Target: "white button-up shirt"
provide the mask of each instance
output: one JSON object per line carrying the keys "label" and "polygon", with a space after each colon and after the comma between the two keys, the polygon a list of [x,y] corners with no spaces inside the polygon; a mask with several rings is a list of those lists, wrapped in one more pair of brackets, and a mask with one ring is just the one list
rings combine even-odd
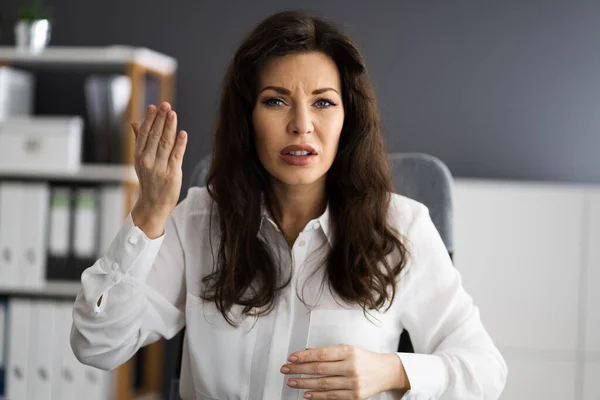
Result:
{"label": "white button-up shirt", "polygon": [[[292,352],[343,343],[380,353],[395,353],[400,357],[412,388],[402,399],[497,399],[505,384],[507,368],[503,358],[482,325],[477,308],[462,286],[460,273],[453,265],[425,206],[400,195],[392,195],[388,216],[391,224],[407,239],[411,257],[397,285],[397,294],[388,310],[371,311],[366,318],[359,305],[347,305],[333,295],[324,279],[325,256],[333,241],[328,211],[308,223],[291,248],[263,206],[263,216],[258,235],[268,243],[285,279],[291,274],[291,282],[277,299],[274,311],[267,316],[238,318],[238,327],[230,326],[218,311],[214,303],[202,301],[202,278],[211,272],[220,239],[216,212],[206,188],[191,188],[186,198],[174,210],[161,237],[151,240],[127,218],[106,254],[83,272],[81,290],[75,302],[71,344],[78,359],[84,363],[104,369],[113,369],[128,360],[141,347],[162,338],[172,338],[186,325],[179,392],[184,400],[255,400],[302,399],[306,390],[292,389],[286,383],[290,377],[279,372]],[[396,353],[403,327],[410,332],[415,354]],[[385,392],[371,398],[379,400],[401,398],[397,393]],[[240,317],[240,306],[234,306],[230,315]]]}

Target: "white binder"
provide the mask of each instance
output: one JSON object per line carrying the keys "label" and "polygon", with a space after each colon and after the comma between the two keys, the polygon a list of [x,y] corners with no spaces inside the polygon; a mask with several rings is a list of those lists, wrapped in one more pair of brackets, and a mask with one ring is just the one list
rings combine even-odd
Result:
{"label": "white binder", "polygon": [[113,374],[109,371],[102,370],[82,364],[75,358],[70,345],[70,334],[73,321],[72,317],[73,303],[63,303],[58,306],[61,321],[57,331],[60,336],[60,340],[65,342],[62,353],[61,361],[62,365],[60,396],[60,400],[73,400],[77,399],[96,400],[112,400],[114,392],[114,387]]}
{"label": "white binder", "polygon": [[79,258],[95,258],[97,255],[98,244],[97,239],[97,226],[98,220],[97,215],[98,211],[97,202],[97,195],[95,189],[89,189],[79,188],[76,193],[74,236],[74,241],[73,245],[74,255]]}
{"label": "white binder", "polygon": [[101,188],[100,196],[100,232],[99,257],[103,256],[118,233],[125,219],[125,209],[126,195],[123,187],[115,185],[108,185]]}
{"label": "white binder", "polygon": [[4,119],[15,116],[31,115],[34,107],[35,90],[35,75],[23,69],[18,69],[4,66],[0,66],[0,119]]}
{"label": "white binder", "polygon": [[113,388],[113,379],[111,372],[98,369],[86,366],[84,374],[84,382],[85,393],[87,394],[86,399],[91,400],[112,400]]}
{"label": "white binder", "polygon": [[9,301],[8,311],[9,319],[8,339],[9,345],[6,379],[6,391],[8,399],[28,399],[28,386],[32,383],[31,379],[28,375],[30,350],[30,325],[31,303],[30,299],[14,298]]}
{"label": "white binder", "polygon": [[54,389],[54,399],[65,400],[77,400],[89,397],[90,393],[85,391],[84,382],[84,374],[86,367],[77,360],[74,355],[70,345],[70,335],[72,323],[73,302],[56,302],[56,321],[55,331],[56,333],[55,340],[57,351],[57,357],[55,357],[58,363],[57,369],[61,372],[57,374],[58,384]]}
{"label": "white binder", "polygon": [[18,266],[19,262],[21,231],[20,211],[21,207],[21,184],[13,182],[4,182],[0,184],[0,285],[10,287],[19,286],[20,276]]}
{"label": "white binder", "polygon": [[23,184],[21,191],[21,203],[20,207],[21,219],[21,241],[19,263],[20,285],[24,287],[39,287],[44,285],[46,276],[47,246],[47,232],[49,208],[49,196],[50,192],[48,184],[44,183],[37,183],[33,184]]}
{"label": "white binder", "polygon": [[32,302],[30,325],[31,331],[28,364],[28,382],[29,395],[28,399],[43,400],[52,400],[53,385],[57,384],[53,362],[56,356],[54,343],[55,327],[55,302],[48,300],[38,300]]}
{"label": "white binder", "polygon": [[52,189],[50,210],[49,227],[49,246],[48,251],[51,256],[60,257],[68,257],[70,242],[70,232],[71,210],[70,203],[71,193],[69,187],[56,187]]}

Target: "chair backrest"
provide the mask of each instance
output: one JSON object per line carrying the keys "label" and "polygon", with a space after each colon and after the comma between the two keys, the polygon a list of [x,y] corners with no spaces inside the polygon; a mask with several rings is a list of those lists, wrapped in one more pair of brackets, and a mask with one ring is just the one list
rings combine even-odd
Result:
{"label": "chair backrest", "polygon": [[394,185],[394,190],[398,193],[422,203],[429,208],[430,215],[448,251],[452,255],[454,251],[453,228],[453,178],[447,166],[439,159],[430,155],[422,153],[391,153],[389,157],[392,165],[392,177]]}
{"label": "chair backrest", "polygon": [[[422,203],[428,207],[431,217],[445,244],[448,251],[452,256],[454,250],[453,233],[453,198],[452,194],[453,178],[447,166],[439,159],[430,155],[422,153],[390,153],[389,157],[392,165],[392,177],[394,185],[394,190],[398,193]],[[210,163],[210,156],[205,156],[196,166],[190,178],[190,186],[204,186]]]}
{"label": "chair backrest", "polygon": [[208,172],[210,165],[210,154],[201,159],[195,167],[191,175],[189,183],[190,187],[198,186],[200,187],[205,186]]}

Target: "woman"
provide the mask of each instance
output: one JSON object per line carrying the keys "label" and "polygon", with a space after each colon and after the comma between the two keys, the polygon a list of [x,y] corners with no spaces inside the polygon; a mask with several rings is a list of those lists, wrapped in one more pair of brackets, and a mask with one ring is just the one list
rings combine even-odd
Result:
{"label": "woman", "polygon": [[[166,102],[159,108],[149,106],[143,122],[132,124],[136,138],[135,163],[141,190],[139,199],[106,254],[82,274],[82,291],[76,299],[71,344],[80,362],[109,370],[127,361],[140,347],[164,337],[171,338],[186,325],[180,392],[183,399],[384,399],[395,398],[498,399],[506,380],[506,364],[483,327],[477,309],[463,287],[425,206],[392,192],[390,172],[384,149],[377,108],[362,56],[347,36],[325,21],[295,12],[283,12],[266,19],[243,41],[225,77],[207,187],[189,189],[186,199],[177,205],[182,179],[181,165],[186,145],[186,132],[176,133],[177,115]],[[395,353],[403,327],[410,331],[416,354]]]}

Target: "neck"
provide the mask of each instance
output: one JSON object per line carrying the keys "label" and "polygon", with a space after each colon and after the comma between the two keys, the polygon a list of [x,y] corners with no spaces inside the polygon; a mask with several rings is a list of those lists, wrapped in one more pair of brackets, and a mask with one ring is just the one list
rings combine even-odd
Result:
{"label": "neck", "polygon": [[319,217],[326,209],[327,201],[324,179],[309,186],[302,185],[298,186],[294,186],[272,183],[271,190],[271,194],[268,200],[271,212],[275,220],[284,233],[291,248],[299,234],[309,221]]}

